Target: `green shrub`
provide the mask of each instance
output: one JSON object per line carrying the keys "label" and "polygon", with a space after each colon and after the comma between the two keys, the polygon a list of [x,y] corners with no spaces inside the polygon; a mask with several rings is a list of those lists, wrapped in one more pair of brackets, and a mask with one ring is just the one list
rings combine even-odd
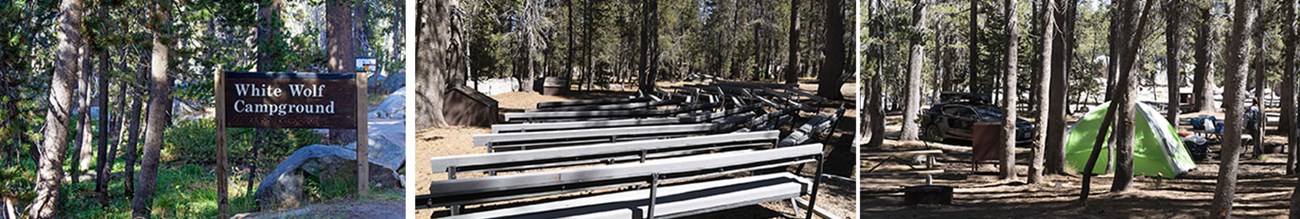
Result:
{"label": "green shrub", "polygon": [[[253,157],[252,149],[254,145],[260,145],[257,162],[259,167],[267,167],[269,163],[276,162],[286,157],[298,148],[320,142],[322,137],[309,129],[263,129],[259,133],[258,129],[244,128],[227,128],[227,144],[231,162],[248,163]],[[183,121],[166,130],[162,158],[163,162],[172,162],[176,161],[188,163],[209,164],[216,164],[215,123],[212,118],[195,120]]]}

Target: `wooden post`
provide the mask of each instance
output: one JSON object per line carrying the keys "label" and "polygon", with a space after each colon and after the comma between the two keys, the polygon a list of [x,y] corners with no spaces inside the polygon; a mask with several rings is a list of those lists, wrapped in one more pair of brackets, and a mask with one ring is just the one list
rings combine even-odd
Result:
{"label": "wooden post", "polygon": [[369,164],[368,159],[368,129],[367,114],[368,110],[367,91],[367,78],[365,73],[359,72],[355,74],[356,79],[357,93],[356,115],[357,121],[357,141],[356,145],[358,172],[357,171],[358,191],[359,196],[364,196],[368,195],[369,180],[368,173]]}
{"label": "wooden post", "polygon": [[217,169],[216,171],[218,183],[217,193],[218,195],[218,218],[228,218],[228,190],[227,161],[227,153],[225,109],[225,88],[224,83],[225,71],[217,71],[214,84],[217,108],[216,113],[216,128],[215,132],[216,136],[217,158]]}

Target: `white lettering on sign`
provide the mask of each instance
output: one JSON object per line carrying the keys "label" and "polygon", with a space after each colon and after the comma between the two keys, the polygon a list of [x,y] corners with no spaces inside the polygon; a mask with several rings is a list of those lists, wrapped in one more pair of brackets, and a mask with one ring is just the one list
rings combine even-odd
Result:
{"label": "white lettering on sign", "polygon": [[[294,84],[289,85],[290,89],[292,95],[296,97],[323,97],[323,90],[325,86],[324,84],[312,85]],[[308,86],[312,86],[305,89],[303,88]]]}
{"label": "white lettering on sign", "polygon": [[252,84],[235,84],[236,88],[236,92],[238,96],[266,97],[277,97],[282,94],[282,90],[279,88],[273,88],[266,84],[260,84],[260,86]]}
{"label": "white lettering on sign", "polygon": [[[272,116],[284,116],[290,114],[335,114],[335,106],[334,101],[329,101],[329,104],[293,104],[271,103],[251,103],[237,97],[269,97],[273,98],[283,96],[285,93],[281,87],[276,87],[266,84],[256,84],[238,83],[234,84],[237,98],[233,102],[233,108],[236,113],[249,113],[266,114]],[[303,98],[325,98],[324,89],[326,85],[322,84],[289,84],[288,87],[290,97]]]}
{"label": "white lettering on sign", "polygon": [[329,101],[329,104],[278,104],[256,103],[248,103],[242,99],[233,101],[235,113],[261,113],[273,116],[284,116],[288,114],[335,114],[335,105],[334,101]]}

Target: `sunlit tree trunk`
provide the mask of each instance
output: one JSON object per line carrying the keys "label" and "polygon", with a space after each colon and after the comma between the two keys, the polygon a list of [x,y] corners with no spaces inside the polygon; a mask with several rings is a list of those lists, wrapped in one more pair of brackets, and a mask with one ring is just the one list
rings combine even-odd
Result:
{"label": "sunlit tree trunk", "polygon": [[158,166],[163,139],[164,130],[169,122],[167,118],[171,111],[172,101],[171,91],[172,83],[168,71],[171,49],[169,45],[172,41],[170,29],[172,7],[169,1],[154,2],[150,28],[153,35],[152,44],[152,52],[149,77],[152,82],[150,90],[150,100],[148,111],[144,150],[140,166],[140,174],[137,178],[137,186],[132,203],[132,217],[137,218],[150,218],[151,195],[155,191]]}
{"label": "sunlit tree trunk", "polygon": [[1175,128],[1178,124],[1177,118],[1179,114],[1179,91],[1181,87],[1181,63],[1178,53],[1182,44],[1180,36],[1181,32],[1180,26],[1182,13],[1181,14],[1182,6],[1180,0],[1169,0],[1164,7],[1166,18],[1166,67],[1168,96],[1167,97],[1168,104],[1166,118]]}
{"label": "sunlit tree trunk", "polygon": [[1116,111],[1114,137],[1114,170],[1115,178],[1112,182],[1111,192],[1122,192],[1130,190],[1134,171],[1133,167],[1134,127],[1135,119],[1134,114],[1136,101],[1132,93],[1135,64],[1138,58],[1137,54],[1142,44],[1153,0],[1148,0],[1143,4],[1142,8],[1138,8],[1138,3],[1134,1],[1119,3],[1119,20],[1111,22],[1121,23],[1116,28],[1120,31],[1111,33],[1116,36],[1117,43],[1122,44],[1115,53],[1119,54],[1118,61],[1118,80],[1115,85],[1114,97],[1111,101],[1118,102],[1112,110]]}
{"label": "sunlit tree trunk", "polygon": [[900,140],[905,141],[917,140],[919,135],[919,116],[921,104],[922,71],[924,67],[924,49],[921,34],[923,36],[925,7],[924,3],[920,0],[914,0],[912,11],[912,32],[917,33],[910,39],[909,54],[909,64],[905,88],[906,92],[903,119]]}
{"label": "sunlit tree trunk", "polygon": [[59,218],[60,201],[61,196],[59,191],[64,177],[63,167],[65,150],[68,142],[68,125],[71,115],[71,107],[75,97],[73,88],[78,78],[78,73],[81,69],[80,60],[83,56],[77,51],[85,44],[81,37],[83,6],[81,0],[66,0],[59,3],[56,56],[55,70],[50,82],[47,111],[45,118],[46,125],[43,131],[43,139],[39,151],[37,178],[34,185],[36,194],[29,207],[29,216],[33,218]]}
{"label": "sunlit tree trunk", "polygon": [[[1225,120],[1225,127],[1223,139],[1240,139],[1243,129],[1234,127],[1243,127],[1243,104],[1246,93],[1245,86],[1249,65],[1247,61],[1252,32],[1256,16],[1253,12],[1254,0],[1236,0],[1233,10],[1233,22],[1224,52],[1226,63],[1224,96]],[[1225,218],[1231,215],[1233,201],[1235,194],[1238,162],[1241,149],[1241,142],[1234,140],[1223,141],[1220,159],[1220,164],[1211,209],[1212,217]]]}
{"label": "sunlit tree trunk", "polygon": [[459,0],[449,1],[428,1],[420,2],[418,6],[419,16],[423,17],[418,27],[416,57],[417,63],[415,75],[416,79],[416,110],[417,114],[416,123],[417,130],[434,127],[444,127],[448,125],[443,113],[442,105],[445,93],[449,88],[457,83],[465,83],[454,76],[463,74],[463,60],[461,56],[448,54],[459,54],[463,46],[459,36],[462,32],[457,24],[459,18],[451,12],[459,9]]}
{"label": "sunlit tree trunk", "polygon": [[[330,73],[351,73],[355,72],[355,37],[353,34],[352,0],[326,0],[327,41],[328,59],[328,65]],[[345,144],[356,140],[356,131],[349,129],[330,129],[328,139],[331,144]]]}
{"label": "sunlit tree trunk", "polygon": [[1054,0],[1045,0],[1044,12],[1041,15],[1044,20],[1043,25],[1041,55],[1041,67],[1036,83],[1039,88],[1035,94],[1039,103],[1036,104],[1038,113],[1035,121],[1034,138],[1033,146],[1031,150],[1031,161],[1029,167],[1028,183],[1038,183],[1042,181],[1044,161],[1044,150],[1046,146],[1047,125],[1050,115],[1050,108],[1051,104],[1042,103],[1050,99],[1049,90],[1053,89],[1050,82],[1054,80],[1052,73],[1053,67],[1051,62],[1054,52],[1053,45],[1055,38],[1054,33],[1056,29],[1055,18],[1056,5]]}
{"label": "sunlit tree trunk", "polygon": [[1074,45],[1073,40],[1073,28],[1075,20],[1075,9],[1078,2],[1070,1],[1065,1],[1064,10],[1059,13],[1053,13],[1057,20],[1064,21],[1059,26],[1063,34],[1054,35],[1055,41],[1052,47],[1054,51],[1051,66],[1052,73],[1050,85],[1047,131],[1045,155],[1046,163],[1046,172],[1053,174],[1065,174],[1065,148],[1066,118],[1068,111],[1068,93],[1069,89],[1068,78]]}
{"label": "sunlit tree trunk", "polygon": [[1002,139],[1004,143],[1003,153],[1000,159],[1000,178],[1004,180],[1013,181],[1018,179],[1015,169],[1016,121],[1017,121],[1018,81],[1018,63],[1019,37],[1018,16],[1016,11],[1017,5],[1017,0],[1006,0],[1004,3],[1007,16],[1007,32],[1005,64],[1004,66],[1005,70],[1003,82],[1003,112],[1002,126],[1003,130]]}

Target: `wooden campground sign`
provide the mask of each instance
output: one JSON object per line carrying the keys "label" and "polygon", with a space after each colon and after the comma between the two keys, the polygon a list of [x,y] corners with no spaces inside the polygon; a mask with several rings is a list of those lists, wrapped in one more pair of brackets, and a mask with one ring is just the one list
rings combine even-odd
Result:
{"label": "wooden campground sign", "polygon": [[306,73],[267,73],[219,72],[215,77],[216,115],[217,128],[216,135],[218,168],[217,175],[219,181],[218,194],[218,209],[220,218],[226,218],[228,214],[228,188],[226,127],[250,128],[310,128],[357,129],[357,170],[358,194],[363,196],[368,193],[369,168],[367,138],[367,108],[366,78],[364,73],[344,73],[328,74]]}
{"label": "wooden campground sign", "polygon": [[224,91],[221,95],[226,98],[224,106],[226,126],[231,127],[268,128],[330,128],[353,129],[357,127],[357,88],[354,81],[356,74],[272,73],[227,73],[223,85]]}

